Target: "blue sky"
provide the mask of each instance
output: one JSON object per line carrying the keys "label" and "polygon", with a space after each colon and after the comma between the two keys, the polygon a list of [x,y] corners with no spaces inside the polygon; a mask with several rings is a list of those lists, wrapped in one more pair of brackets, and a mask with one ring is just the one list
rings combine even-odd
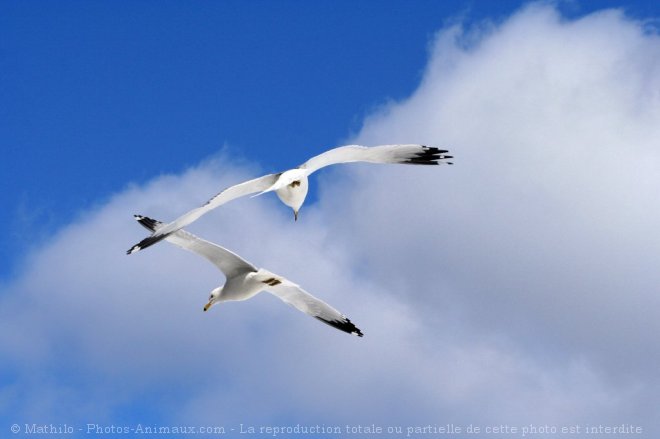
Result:
{"label": "blue sky", "polygon": [[22,248],[27,234],[56,229],[84,209],[132,183],[142,183],[162,173],[178,172],[229,145],[236,153],[270,167],[292,166],[314,152],[338,143],[360,127],[362,116],[388,99],[400,99],[413,90],[424,66],[429,41],[439,25],[465,7],[420,2],[387,4],[342,2],[205,2],[192,7],[181,2],[114,4],[100,2],[4,3],[2,12],[3,94],[3,146],[13,157],[3,165],[3,204],[10,206],[7,220],[16,233],[3,239],[3,257],[11,266],[10,254]]}
{"label": "blue sky", "polygon": [[[193,6],[182,2],[128,2],[123,3],[66,1],[62,2],[4,2],[0,3],[1,119],[3,153],[9,158],[2,161],[2,226],[11,232],[1,237],[0,276],[12,276],[26,250],[39,245],[51,233],[131,183],[141,184],[158,175],[179,172],[227,146],[233,154],[257,162],[267,170],[296,165],[315,152],[339,144],[360,130],[364,117],[386,102],[404,98],[414,90],[421,77],[434,33],[451,21],[502,20],[522,3],[518,1],[306,2],[200,2]],[[647,17],[656,12],[654,2],[559,2],[566,16],[578,16],[603,7],[621,6],[632,16]]]}
{"label": "blue sky", "polygon": [[[651,408],[658,405],[657,352],[657,261],[660,245],[656,236],[660,121],[658,2],[564,2],[529,5],[520,1],[248,2],[5,2],[0,2],[0,117],[2,225],[8,232],[0,240],[0,431],[28,423],[124,425],[353,424],[527,424],[582,425],[638,423],[651,438],[660,427]],[[295,166],[315,154],[347,142],[370,144],[417,142],[447,147],[457,156],[454,168],[428,169],[361,166],[328,169],[312,179],[312,196],[295,225],[288,210],[269,197],[237,201],[203,218],[191,230],[293,280],[346,313],[365,333],[364,339],[347,337],[294,312],[267,296],[206,314],[200,312],[209,291],[221,281],[213,268],[165,243],[127,258],[125,250],[145,235],[130,216],[137,212],[168,220],[199,204],[224,187],[250,177]]]}

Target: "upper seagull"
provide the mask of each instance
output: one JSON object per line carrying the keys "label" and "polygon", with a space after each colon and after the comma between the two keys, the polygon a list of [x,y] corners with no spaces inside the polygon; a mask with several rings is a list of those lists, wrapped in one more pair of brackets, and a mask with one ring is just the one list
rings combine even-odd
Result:
{"label": "upper seagull", "polygon": [[160,228],[151,235],[129,249],[126,254],[131,254],[154,244],[171,234],[195,221],[206,213],[236,198],[252,194],[260,195],[267,192],[275,191],[282,202],[293,209],[295,220],[308,192],[308,176],[317,170],[330,165],[353,162],[363,162],[389,164],[436,165],[441,163],[452,164],[448,159],[454,158],[445,154],[449,151],[417,144],[396,144],[370,147],[355,145],[350,145],[334,148],[312,158],[296,168],[279,173],[265,175],[227,188],[213,197],[205,204],[186,213],[170,223]]}
{"label": "upper seagull", "polygon": [[[345,316],[331,306],[309,294],[299,286],[280,276],[266,270],[257,268],[234,253],[220,246],[204,240],[183,230],[179,230],[166,236],[166,240],[182,248],[198,254],[217,266],[226,276],[225,284],[212,290],[210,294],[208,303],[203,308],[205,312],[216,303],[227,301],[239,301],[246,300],[265,290],[278,297],[285,302],[301,311],[310,315],[327,324],[345,332],[362,337],[363,333]],[[164,224],[145,216],[135,215],[136,220],[142,225],[153,232],[159,230]]]}

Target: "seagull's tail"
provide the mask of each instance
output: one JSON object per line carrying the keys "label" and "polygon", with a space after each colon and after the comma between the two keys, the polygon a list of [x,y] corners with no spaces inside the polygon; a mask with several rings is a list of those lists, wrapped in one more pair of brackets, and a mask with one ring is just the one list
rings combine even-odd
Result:
{"label": "seagull's tail", "polygon": [[[154,233],[154,234],[144,239],[137,244],[130,248],[127,252],[128,256],[129,255],[136,252],[146,248],[166,238],[170,234],[160,234]],[[152,232],[154,232],[164,224],[159,221],[144,216],[138,215],[134,215],[134,218],[144,227]]]}
{"label": "seagull's tail", "polygon": [[448,160],[454,157],[450,155],[447,155],[448,151],[434,147],[430,147],[423,145],[415,147],[415,149],[406,154],[406,156],[398,163],[406,164],[429,165],[436,165],[444,163],[451,165],[454,163]]}

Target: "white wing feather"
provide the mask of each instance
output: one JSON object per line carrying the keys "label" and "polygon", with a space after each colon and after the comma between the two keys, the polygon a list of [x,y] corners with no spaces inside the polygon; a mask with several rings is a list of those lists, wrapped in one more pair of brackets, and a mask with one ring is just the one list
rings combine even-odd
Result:
{"label": "white wing feather", "polygon": [[[338,147],[327,151],[312,158],[298,167],[307,170],[309,174],[323,167],[335,164],[354,162],[358,162],[381,163],[381,164],[392,163],[429,164],[437,164],[437,160],[445,158],[443,154],[448,151],[417,144],[395,144],[370,147],[358,145],[350,145]],[[419,157],[433,159],[435,163],[430,162],[424,163],[417,161]]]}
{"label": "white wing feather", "polygon": [[363,333],[344,315],[337,310],[326,303],[310,294],[304,290],[298,285],[280,277],[277,278],[283,283],[277,285],[268,287],[267,291],[299,310],[320,320],[329,325],[348,333],[355,334],[362,337]]}
{"label": "white wing feather", "polygon": [[278,178],[280,174],[269,174],[227,188],[210,199],[207,203],[184,214],[175,220],[156,229],[154,233],[129,249],[126,254],[130,254],[153,245],[175,231],[179,230],[195,221],[203,215],[220,206],[230,201],[243,196],[263,191],[271,187]]}
{"label": "white wing feather", "polygon": [[[197,254],[207,259],[224,273],[224,275],[228,278],[247,272],[256,272],[257,268],[236,254],[227,249],[198,237],[184,230],[179,230],[168,235],[165,240],[184,249]],[[135,217],[141,225],[150,230],[158,229],[163,223],[147,217],[139,216]]]}
{"label": "white wing feather", "polygon": [[270,174],[228,187],[213,197],[205,204],[186,213],[156,232],[162,234],[170,233],[186,226],[200,218],[201,216],[222,205],[237,198],[262,191],[272,186],[280,174]]}

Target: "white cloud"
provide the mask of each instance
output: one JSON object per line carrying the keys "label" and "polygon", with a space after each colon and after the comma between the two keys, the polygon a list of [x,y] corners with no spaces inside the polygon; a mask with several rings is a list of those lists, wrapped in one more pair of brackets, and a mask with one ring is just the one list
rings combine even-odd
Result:
{"label": "white cloud", "polygon": [[[417,116],[419,132],[424,141],[451,145],[459,156],[450,176],[423,173],[421,187],[437,188],[438,196],[415,197],[418,186],[399,187],[396,178],[388,178],[383,193],[397,190],[409,204],[407,210],[424,214],[418,227],[442,229],[425,238],[424,246],[438,245],[444,264],[456,264],[458,271],[472,265],[478,274],[461,272],[463,286],[474,276],[475,289],[491,306],[520,304],[527,313],[533,305],[550,326],[562,314],[564,323],[583,334],[592,330],[582,323],[600,320],[618,329],[616,336],[628,337],[632,320],[638,335],[649,340],[656,320],[638,309],[639,301],[655,305],[652,287],[656,280],[652,261],[660,246],[654,230],[660,216],[657,206],[660,118],[660,82],[657,71],[658,36],[643,34],[640,27],[614,12],[598,13],[575,22],[564,23],[547,6],[527,9],[444,69],[432,68],[419,92],[408,102],[369,122],[359,140],[367,142],[405,133],[407,117]],[[366,190],[355,203],[383,213],[381,227],[361,223],[365,216],[346,226],[349,233],[378,235],[398,206],[383,206],[383,200],[370,198]],[[442,33],[431,65],[441,64],[448,36]],[[399,236],[397,224],[407,215],[398,215],[388,230]],[[495,301],[483,284],[501,287]],[[615,315],[601,315],[603,305]],[[396,170],[411,180],[409,172]],[[601,337],[598,330],[588,337]],[[374,249],[364,245],[365,254]],[[367,185],[371,178],[360,176]]]}
{"label": "white cloud", "polygon": [[657,37],[615,11],[566,22],[549,6],[532,6],[503,23],[464,30],[457,26],[439,33],[421,86],[408,100],[390,106],[368,119],[356,140],[361,143],[421,142],[451,148],[457,165],[447,168],[353,166],[328,170],[311,183],[319,190],[319,203],[305,206],[298,222],[272,196],[236,201],[199,220],[189,230],[236,251],[252,262],[285,275],[347,314],[365,333],[364,339],[353,338],[320,324],[267,296],[201,313],[205,297],[223,279],[213,266],[166,243],[127,258],[123,252],[144,235],[130,215],[138,212],[167,220],[198,204],[220,188],[256,173],[222,156],[180,175],[160,177],[144,188],[132,187],[70,226],[28,260],[24,274],[2,293],[0,349],[6,361],[0,370],[16,379],[0,395],[0,408],[21,389],[19,403],[11,405],[16,419],[29,419],[35,406],[44,418],[34,422],[57,422],[65,414],[84,424],[90,416],[111,420],[122,408],[151,394],[164,401],[156,415],[186,423],[295,422],[415,425],[452,423],[499,424],[640,423],[650,431],[658,426],[649,407],[658,407],[655,338],[658,332],[657,257],[660,249],[658,200],[660,149],[660,45]]}

